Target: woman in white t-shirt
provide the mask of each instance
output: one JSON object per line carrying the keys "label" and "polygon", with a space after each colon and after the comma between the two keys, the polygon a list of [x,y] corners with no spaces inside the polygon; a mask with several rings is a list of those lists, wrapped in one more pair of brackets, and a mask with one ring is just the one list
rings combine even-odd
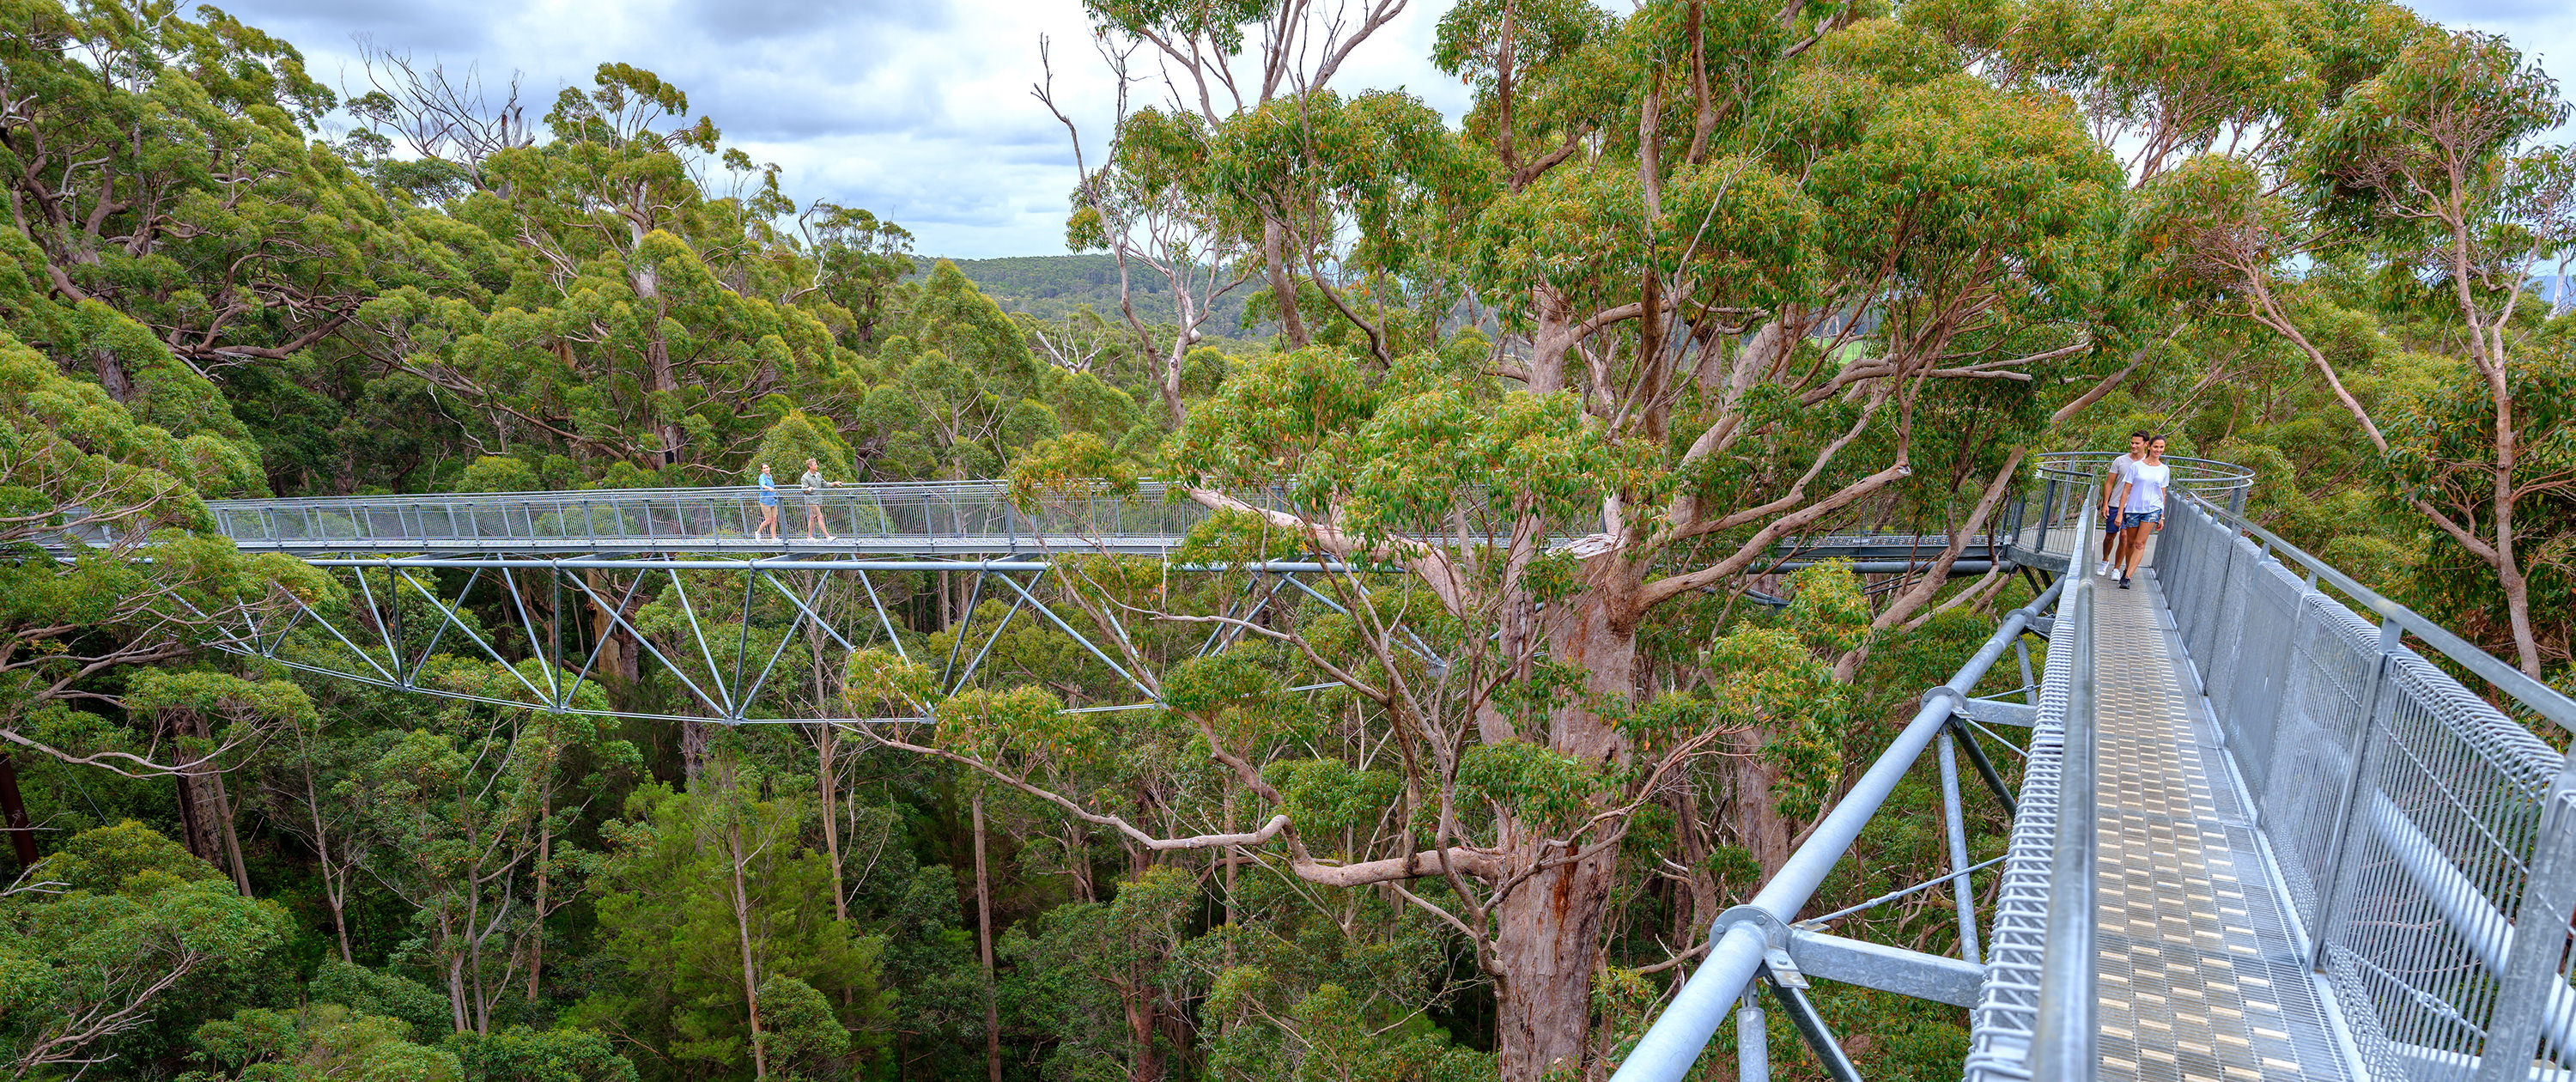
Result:
{"label": "woman in white t-shirt", "polygon": [[2141,558],[2148,537],[2160,530],[2172,474],[2171,467],[2161,459],[2168,443],[2162,436],[2153,436],[2148,440],[2146,458],[2131,465],[2116,501],[2122,516],[2123,538],[2120,554],[2120,588],[2129,590],[2134,571]]}

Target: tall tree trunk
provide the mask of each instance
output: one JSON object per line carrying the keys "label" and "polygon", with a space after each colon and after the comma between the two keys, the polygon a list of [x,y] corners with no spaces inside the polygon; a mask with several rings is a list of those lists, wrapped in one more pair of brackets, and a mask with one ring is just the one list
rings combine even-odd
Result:
{"label": "tall tree trunk", "polygon": [[1705,913],[1717,900],[1716,886],[1708,868],[1710,852],[1701,822],[1697,792],[1687,782],[1671,802],[1681,863],[1687,867],[1688,883],[1675,883],[1670,932],[1672,945],[1677,950],[1686,950],[1695,945],[1712,913]]}
{"label": "tall tree trunk", "polygon": [[[646,334],[645,349],[650,391],[656,412],[676,399],[679,386],[668,345],[660,330],[664,310],[658,290],[658,267],[639,250],[633,255],[635,265],[632,280],[636,296],[652,325]],[[656,417],[656,432],[662,444],[659,466],[677,465],[687,438],[676,417]],[[646,234],[640,225],[631,227],[632,240],[640,250]]]}
{"label": "tall tree trunk", "polygon": [[128,371],[122,361],[112,350],[102,347],[93,347],[89,352],[93,368],[101,384],[111,399],[120,403],[130,403],[136,395]]}
{"label": "tall tree trunk", "polygon": [[983,796],[979,792],[970,801],[972,823],[978,928],[979,956],[984,982],[985,1047],[988,1082],[1000,1082],[1002,1066],[998,1027],[998,1001],[995,977],[989,876]]}
{"label": "tall tree trunk", "polygon": [[543,940],[549,882],[549,870],[551,838],[551,790],[549,786],[541,800],[534,908],[529,935],[530,961],[527,985],[527,1001],[532,1004],[537,1001],[540,993],[543,958]]}
{"label": "tall tree trunk", "polygon": [[211,814],[203,806],[206,800],[196,779],[186,775],[174,775],[174,785],[183,841],[191,854],[220,868],[221,844],[211,833]]}
{"label": "tall tree trunk", "polygon": [[345,876],[334,872],[327,831],[319,808],[318,793],[309,755],[304,757],[301,767],[313,833],[319,870],[323,879],[325,901],[331,911],[339,951],[345,964],[354,964],[346,927],[345,906]]}
{"label": "tall tree trunk", "polygon": [[836,920],[846,924],[849,919],[838,834],[838,820],[836,796],[837,740],[832,725],[822,724],[818,745],[819,770],[818,783],[818,799],[834,895]]}
{"label": "tall tree trunk", "polygon": [[[1506,822],[1500,834],[1515,869],[1535,871],[1495,906],[1498,1029],[1496,1046],[1501,1076],[1513,1082],[1537,1079],[1553,1069],[1585,1072],[1591,1017],[1591,991],[1599,965],[1603,923],[1618,879],[1619,844],[1578,836],[1576,850],[1547,846],[1549,825]],[[1635,696],[1636,639],[1630,619],[1636,580],[1614,557],[1597,559],[1587,588],[1547,628],[1553,660],[1585,671],[1592,695],[1626,701]],[[1603,768],[1617,769],[1629,757],[1626,741],[1605,719],[1581,703],[1556,709],[1544,741],[1554,750]]]}
{"label": "tall tree trunk", "polygon": [[685,781],[693,789],[702,774],[706,759],[709,730],[704,720],[693,716],[683,718],[680,728],[680,747]]}
{"label": "tall tree trunk", "polygon": [[749,1030],[755,1063],[755,1079],[766,1079],[765,1048],[761,1030],[758,997],[759,982],[748,921],[749,906],[743,873],[747,858],[743,848],[738,811],[737,818],[727,826],[733,910],[736,918]]}
{"label": "tall tree trunk", "polygon": [[1791,851],[1796,827],[1780,811],[1772,789],[1779,779],[1779,768],[1761,753],[1773,734],[1768,726],[1756,726],[1732,735],[1730,752],[1719,771],[1727,783],[1735,833],[1766,880],[1783,865]]}
{"label": "tall tree trunk", "polygon": [[592,668],[594,680],[608,685],[612,694],[625,694],[640,678],[639,657],[641,650],[618,619],[625,613],[612,613],[609,607],[622,597],[605,571],[586,570],[581,572],[588,587],[585,595],[608,600],[590,602],[592,642],[597,645],[598,657]]}
{"label": "tall tree trunk", "polygon": [[1285,225],[1275,217],[1264,215],[1262,249],[1269,284],[1280,311],[1282,333],[1294,347],[1303,347],[1311,343],[1311,332],[1306,326],[1298,309],[1298,298],[1294,280],[1287,265],[1285,248],[1287,240]]}
{"label": "tall tree trunk", "polygon": [[1159,1014],[1153,1008],[1150,985],[1132,980],[1119,990],[1127,1003],[1126,1016],[1136,1050],[1129,1072],[1130,1082],[1161,1082],[1166,1072],[1161,1044],[1157,1039]]}
{"label": "tall tree trunk", "polygon": [[451,1008],[451,1021],[456,1033],[466,1033],[472,1030],[467,1009],[464,981],[464,955],[460,950],[450,953],[446,974]]}
{"label": "tall tree trunk", "polygon": [[[211,818],[210,841],[215,843],[205,855],[211,860],[220,852],[218,866],[228,870],[243,898],[252,896],[241,846],[222,772],[218,770],[197,778],[199,798],[205,802],[198,810],[201,818]],[[211,725],[202,714],[191,711],[186,722],[193,735],[203,740],[211,740]]]}
{"label": "tall tree trunk", "polygon": [[19,788],[12,755],[0,753],[0,817],[4,817],[13,855],[22,872],[33,867],[39,858],[29,818]]}
{"label": "tall tree trunk", "polygon": [[[1582,1073],[1591,1014],[1591,989],[1599,964],[1602,923],[1617,880],[1617,845],[1607,845],[1591,855],[1535,874],[1496,907],[1494,924],[1498,1019],[1496,1047],[1501,1077],[1512,1082],[1533,1082],[1553,1070]],[[1515,858],[1533,863],[1551,854],[1537,848],[1537,832],[1521,836],[1527,848]]]}

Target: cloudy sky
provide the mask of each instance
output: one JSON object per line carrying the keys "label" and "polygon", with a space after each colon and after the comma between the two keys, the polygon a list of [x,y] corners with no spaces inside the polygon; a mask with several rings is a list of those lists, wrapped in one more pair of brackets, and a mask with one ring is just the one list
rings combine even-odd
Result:
{"label": "cloudy sky", "polygon": [[[533,120],[567,84],[585,87],[599,62],[621,61],[654,71],[689,94],[692,112],[712,116],[729,144],[782,167],[789,194],[864,207],[913,231],[922,254],[971,257],[1061,254],[1065,197],[1075,178],[1067,133],[1028,92],[1040,75],[1040,39],[1052,39],[1056,90],[1094,156],[1112,110],[1111,85],[1076,0],[233,0],[225,9],[298,45],[318,79],[356,91],[367,87],[360,43],[504,83],[516,72]],[[1443,0],[1414,0],[1396,22],[1370,41],[1336,80],[1340,88],[1403,87],[1454,118],[1467,102],[1462,90],[1426,62]],[[2563,0],[2429,0],[2417,10],[2444,23],[2505,32],[2568,83],[2576,71],[2576,23]]]}

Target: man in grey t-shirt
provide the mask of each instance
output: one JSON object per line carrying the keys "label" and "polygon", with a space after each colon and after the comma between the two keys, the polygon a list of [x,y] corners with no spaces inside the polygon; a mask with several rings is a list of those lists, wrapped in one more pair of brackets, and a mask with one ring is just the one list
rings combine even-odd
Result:
{"label": "man in grey t-shirt", "polygon": [[806,470],[800,479],[800,486],[803,491],[807,515],[808,541],[832,541],[837,539],[828,534],[828,529],[819,495],[825,487],[838,485],[843,483],[824,479],[818,460],[809,457]]}

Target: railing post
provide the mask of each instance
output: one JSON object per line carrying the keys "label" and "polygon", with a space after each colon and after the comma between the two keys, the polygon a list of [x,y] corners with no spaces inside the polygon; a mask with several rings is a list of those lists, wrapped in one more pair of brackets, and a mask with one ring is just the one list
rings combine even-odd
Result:
{"label": "railing post", "polygon": [[[2500,986],[2476,1077],[2479,1082],[2518,1082],[2532,1075],[2550,1010],[2564,1003],[2569,993],[2560,969],[2566,954],[2571,917],[2576,915],[2576,803],[2568,789],[2576,782],[2576,754],[2566,759],[2554,784],[2543,794],[2540,820],[2533,838],[2533,853],[2521,900],[2512,920],[2514,931],[2505,971],[2496,975]],[[2561,1049],[2562,1054],[2576,1054],[2576,1050]]]}
{"label": "railing post", "polygon": [[1766,1016],[1759,999],[1759,981],[1746,985],[1736,1011],[1739,1082],[1769,1082],[1771,1075],[1768,1059],[1768,1036]]}
{"label": "railing post", "polygon": [[2327,964],[2327,946],[2335,934],[2334,924],[2339,916],[2338,898],[2351,850],[2363,789],[2374,762],[2375,737],[2379,729],[2380,705],[2393,678],[2394,660],[2402,642],[2402,629],[2394,617],[2386,617],[2381,624],[2376,664],[2360,705],[2361,711],[2350,754],[2350,769],[2341,793],[2323,881],[2318,884],[2318,909],[2309,964],[2312,970],[2323,971]]}
{"label": "railing post", "polygon": [[1959,927],[1959,952],[1962,960],[1981,965],[1985,962],[1979,940],[1974,891],[1966,871],[1972,864],[1969,855],[1953,736],[1946,726],[1936,738],[1939,771],[1944,807],[1950,863]]}
{"label": "railing post", "polygon": [[[2059,486],[2059,480],[2051,475],[2047,480],[2043,495],[2042,513],[2039,520],[2038,535],[2035,540],[2036,551],[2046,553],[2048,537],[2054,525],[2056,499]],[[2077,563],[2071,562],[2069,566],[2070,573],[2077,569]]]}

